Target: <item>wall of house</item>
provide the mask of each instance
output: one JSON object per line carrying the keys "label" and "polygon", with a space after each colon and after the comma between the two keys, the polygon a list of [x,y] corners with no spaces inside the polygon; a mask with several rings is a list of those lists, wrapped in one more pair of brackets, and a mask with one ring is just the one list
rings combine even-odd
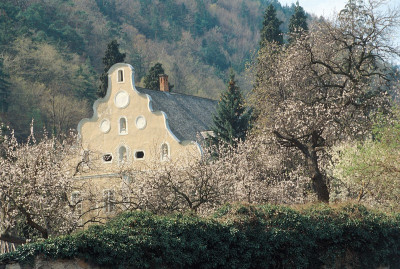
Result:
{"label": "wall of house", "polygon": [[101,207],[106,205],[100,201],[107,196],[107,192],[111,191],[114,197],[120,194],[125,182],[121,173],[125,171],[158,170],[160,166],[172,163],[186,166],[202,157],[198,144],[190,141],[179,141],[169,129],[166,115],[162,111],[152,111],[150,97],[137,91],[135,87],[133,68],[127,64],[115,64],[109,71],[109,84],[107,93],[105,97],[96,101],[93,107],[94,111],[93,117],[89,119],[83,119],[77,127],[82,148],[79,156],[73,161],[73,165],[76,182],[76,187],[79,197],[83,197],[85,192],[97,193],[98,197],[96,204],[85,200],[81,204],[83,211],[90,209],[90,213],[84,216],[82,223],[94,218],[105,218],[112,217],[119,211],[115,209],[111,211]]}
{"label": "wall of house", "polygon": [[95,102],[94,109],[94,116],[90,119],[85,119],[80,122],[78,129],[82,144],[82,154],[89,153],[89,159],[93,169],[85,172],[98,174],[121,170],[121,168],[139,170],[156,166],[165,161],[170,160],[174,162],[178,160],[187,161],[194,158],[200,158],[200,151],[198,145],[189,141],[179,142],[169,130],[164,112],[152,111],[150,99],[147,95],[139,93],[135,88],[133,72],[133,68],[127,64],[116,64],[109,70],[109,88],[106,97]]}

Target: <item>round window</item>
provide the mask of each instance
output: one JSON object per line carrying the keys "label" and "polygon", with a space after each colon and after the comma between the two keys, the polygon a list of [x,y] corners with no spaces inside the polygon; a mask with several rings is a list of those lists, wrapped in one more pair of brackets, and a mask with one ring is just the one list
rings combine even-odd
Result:
{"label": "round window", "polygon": [[144,129],[146,126],[146,120],[144,116],[138,116],[136,119],[136,127],[139,129]]}
{"label": "round window", "polygon": [[106,133],[108,133],[111,127],[110,122],[108,119],[103,119],[105,120],[102,120],[100,124],[100,128],[101,132]]}
{"label": "round window", "polygon": [[121,91],[116,94],[115,99],[114,101],[116,106],[119,108],[125,108],[129,103],[129,95],[128,93],[124,91]]}

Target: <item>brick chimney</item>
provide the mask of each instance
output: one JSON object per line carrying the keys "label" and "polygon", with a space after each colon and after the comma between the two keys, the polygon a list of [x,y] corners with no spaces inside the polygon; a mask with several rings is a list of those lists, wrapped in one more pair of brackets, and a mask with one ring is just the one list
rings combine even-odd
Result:
{"label": "brick chimney", "polygon": [[159,75],[159,81],[160,87],[160,91],[169,92],[168,75],[164,74],[160,74],[162,75]]}

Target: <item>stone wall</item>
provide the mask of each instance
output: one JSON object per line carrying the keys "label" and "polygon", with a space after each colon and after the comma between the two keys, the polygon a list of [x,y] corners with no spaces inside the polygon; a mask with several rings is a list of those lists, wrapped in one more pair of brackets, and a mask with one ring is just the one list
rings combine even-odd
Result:
{"label": "stone wall", "polygon": [[106,267],[100,267],[96,265],[90,264],[80,259],[68,260],[44,260],[39,258],[35,260],[35,264],[33,265],[21,265],[17,263],[15,263],[4,265],[0,265],[0,269],[110,269]]}

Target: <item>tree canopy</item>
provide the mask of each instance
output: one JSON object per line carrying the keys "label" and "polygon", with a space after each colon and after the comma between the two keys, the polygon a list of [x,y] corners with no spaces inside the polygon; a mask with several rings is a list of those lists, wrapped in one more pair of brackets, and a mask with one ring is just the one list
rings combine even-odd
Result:
{"label": "tree canopy", "polygon": [[[224,75],[231,65],[237,73],[237,78],[243,74],[246,62],[251,58],[251,52],[257,45],[264,10],[270,2],[255,0],[234,2],[208,1],[152,0],[136,0],[119,2],[114,0],[82,0],[81,4],[71,5],[71,1],[21,0],[0,1],[0,40],[1,56],[4,60],[4,68],[9,75],[10,91],[8,109],[2,118],[6,124],[12,126],[18,139],[25,140],[29,134],[26,127],[34,116],[36,126],[49,126],[54,124],[49,120],[54,117],[49,109],[44,109],[50,94],[56,99],[68,100],[68,108],[86,110],[70,120],[67,129],[75,128],[79,120],[89,116],[92,103],[98,96],[100,82],[99,78],[104,69],[103,58],[108,43],[114,39],[118,40],[120,51],[126,53],[125,62],[132,64],[135,70],[135,81],[141,81],[150,67],[156,62],[161,60],[176,88],[183,93],[216,99],[224,85]],[[285,22],[281,29],[286,32],[291,7],[280,5],[278,1],[272,1],[280,19]],[[249,81],[242,84],[242,90],[248,90],[252,87]],[[103,95],[108,83],[103,83]],[[107,79],[103,73],[103,82]]]}
{"label": "tree canopy", "polygon": [[[165,74],[164,68],[163,68],[161,63],[157,62],[154,66],[152,66],[147,74],[144,78],[144,86],[149,89],[156,90],[160,90],[159,77],[159,75]],[[172,85],[168,82],[169,87],[169,91],[171,91],[173,87],[173,85]]]}
{"label": "tree canopy", "polygon": [[260,41],[260,47],[262,47],[265,42],[276,42],[279,44],[283,44],[283,35],[281,30],[280,29],[280,25],[283,23],[277,18],[276,13],[276,11],[273,5],[271,3],[266,9],[264,14],[264,18],[260,35],[261,36]]}
{"label": "tree canopy", "polygon": [[400,111],[398,107],[394,107],[393,112],[388,115],[379,114],[375,121],[372,132],[372,136],[362,141],[354,141],[341,143],[333,148],[333,159],[335,163],[332,169],[333,173],[333,179],[332,186],[335,191],[335,199],[353,199],[359,202],[366,201],[372,204],[386,208],[398,209],[400,198],[400,183],[399,179],[400,173]]}
{"label": "tree canopy", "polygon": [[391,54],[399,54],[388,42],[387,36],[399,19],[398,11],[389,11],[385,14],[378,10],[379,6],[377,2],[366,3],[350,1],[335,22],[323,21],[315,23],[311,29],[290,45],[280,49],[276,48],[277,44],[269,44],[260,51],[258,62],[259,83],[255,86],[253,99],[258,112],[258,122],[282,148],[293,149],[300,153],[301,160],[290,159],[291,166],[296,163],[310,179],[320,201],[329,202],[329,184],[324,165],[329,159],[328,149],[342,139],[361,138],[368,134],[374,115],[378,108],[383,109],[389,105],[387,91],[390,79],[388,72],[389,68],[384,60]]}
{"label": "tree canopy", "polygon": [[3,59],[0,58],[0,113],[4,113],[7,112],[8,108],[10,91],[9,86],[10,88],[10,83],[8,82],[9,76],[5,70],[4,69],[3,63]]}
{"label": "tree canopy", "polygon": [[220,143],[226,143],[232,146],[236,145],[238,141],[244,141],[250,126],[251,110],[246,107],[244,99],[239,88],[236,84],[234,72],[232,70],[228,84],[227,90],[221,94],[220,100],[218,103],[217,109],[213,119],[213,126],[212,130],[215,136],[211,137],[212,144],[217,145]]}
{"label": "tree canopy", "polygon": [[[47,238],[52,235],[56,235],[68,233],[76,227],[79,216],[74,213],[76,205],[70,202],[68,197],[73,189],[73,180],[67,169],[68,158],[76,154],[77,147],[73,147],[68,140],[61,142],[46,136],[40,140],[35,139],[32,124],[30,137],[26,143],[18,143],[13,133],[4,136],[0,144],[0,168],[0,200],[0,240],[16,243],[25,243],[28,239]],[[4,131],[0,128],[0,137]]]}
{"label": "tree canopy", "polygon": [[300,34],[304,31],[308,31],[307,18],[304,9],[300,6],[298,1],[297,1],[294,14],[291,17],[289,23],[289,43],[290,43]]}
{"label": "tree canopy", "polygon": [[108,71],[111,67],[113,64],[124,62],[126,55],[125,53],[121,53],[119,50],[119,45],[117,41],[118,40],[112,40],[107,46],[104,57],[103,57],[102,61],[104,65],[104,71],[101,75],[100,78],[101,84],[98,91],[97,95],[100,97],[104,97],[106,94],[108,86]]}

